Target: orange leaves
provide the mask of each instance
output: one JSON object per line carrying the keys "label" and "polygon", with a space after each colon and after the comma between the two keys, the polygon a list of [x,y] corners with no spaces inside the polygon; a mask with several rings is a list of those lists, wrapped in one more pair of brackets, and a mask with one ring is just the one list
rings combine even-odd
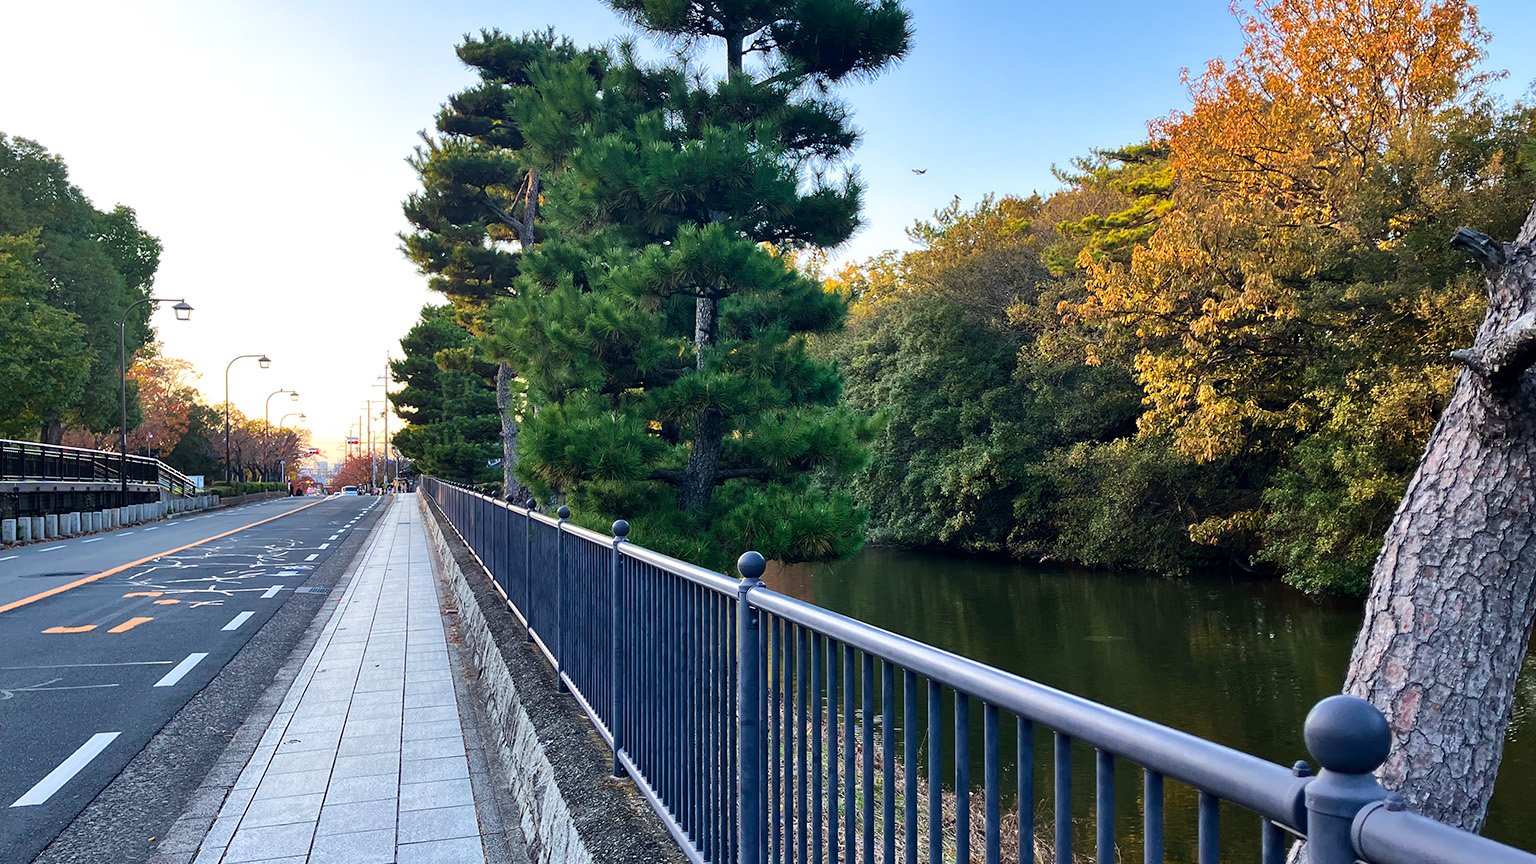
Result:
{"label": "orange leaves", "polygon": [[1338,225],[1340,202],[1379,159],[1393,134],[1430,120],[1463,99],[1489,77],[1474,70],[1487,39],[1468,0],[1254,0],[1251,13],[1233,6],[1246,34],[1245,48],[1233,62],[1211,61],[1203,75],[1189,82],[1193,107],[1153,123],[1153,133],[1168,140],[1179,177],[1245,206],[1245,216],[1267,224]]}
{"label": "orange leaves", "polygon": [[1063,317],[1100,335],[1093,352],[1129,355],[1146,394],[1142,431],[1172,434],[1181,452],[1208,461],[1242,450],[1271,430],[1303,431],[1317,420],[1316,369],[1349,348],[1350,334],[1383,313],[1342,299],[1332,281],[1368,269],[1361,260],[1390,252],[1417,220],[1418,191],[1402,196],[1380,188],[1384,177],[1401,176],[1404,162],[1444,172],[1433,153],[1405,161],[1401,148],[1443,127],[1489,77],[1476,70],[1487,37],[1469,0],[1245,0],[1232,8],[1245,32],[1244,50],[1230,61],[1212,60],[1198,77],[1186,76],[1193,105],[1152,124],[1153,134],[1165,148],[1176,179],[1171,209],[1158,220],[1155,233],[1118,262],[1085,255],[1079,262],[1087,277],[1087,297],[1062,307]]}

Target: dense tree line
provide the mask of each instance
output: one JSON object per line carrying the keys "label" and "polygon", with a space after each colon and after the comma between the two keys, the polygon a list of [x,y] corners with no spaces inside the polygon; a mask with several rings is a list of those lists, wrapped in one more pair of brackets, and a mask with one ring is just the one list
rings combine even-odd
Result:
{"label": "dense tree line", "polygon": [[[59,444],[66,429],[99,434],[118,428],[119,373],[117,351],[120,323],[129,305],[147,296],[160,260],[160,242],[140,227],[133,209],[120,205],[109,211],[99,211],[69,179],[65,163],[34,141],[0,135],[0,372],[7,384],[0,393],[0,434]],[[152,340],[148,304],[137,309],[127,322],[126,346],[131,355]],[[129,389],[129,425],[139,422],[136,389]]]}
{"label": "dense tree line", "polygon": [[835,274],[828,284],[853,298],[849,330],[826,346],[846,370],[850,403],[887,421],[859,487],[875,540],[1176,572],[1222,565],[1280,574],[1305,590],[1363,593],[1384,533],[1457,374],[1451,351],[1470,344],[1485,297],[1475,265],[1447,242],[1459,224],[1513,237],[1536,190],[1536,109],[1490,99],[1477,68],[1486,38],[1466,2],[1403,2],[1387,14],[1347,22],[1336,3],[1261,3],[1244,19],[1248,47],[1231,63],[1216,61],[1190,84],[1194,107],[1154,123],[1149,143],[1093,154],[1058,174],[1065,188],[1045,198],[986,200],[968,210],[957,204],[911,229],[918,251],[878,257]]}

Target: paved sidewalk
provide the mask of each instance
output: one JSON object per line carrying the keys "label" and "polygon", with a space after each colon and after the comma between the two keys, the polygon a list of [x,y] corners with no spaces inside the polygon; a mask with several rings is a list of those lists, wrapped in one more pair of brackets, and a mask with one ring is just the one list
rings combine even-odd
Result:
{"label": "paved sidewalk", "polygon": [[421,513],[414,495],[396,495],[381,518],[344,595],[202,845],[195,864],[258,862],[269,864],[373,864],[478,863],[488,858],[476,808],[447,645]]}

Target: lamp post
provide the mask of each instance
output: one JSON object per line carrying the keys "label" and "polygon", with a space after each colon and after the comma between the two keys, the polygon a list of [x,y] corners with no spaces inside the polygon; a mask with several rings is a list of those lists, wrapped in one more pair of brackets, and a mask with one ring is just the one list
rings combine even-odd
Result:
{"label": "lamp post", "polygon": [[183,299],[172,300],[163,298],[147,297],[130,304],[125,310],[120,321],[120,456],[119,461],[120,489],[119,506],[127,506],[126,454],[127,450],[126,429],[126,324],[130,312],[138,306],[148,303],[160,303],[173,302],[177,320],[184,321],[189,320],[193,308]]}
{"label": "lamp post", "polygon": [[383,411],[383,443],[385,460],[384,469],[384,483],[392,488],[389,467],[389,454],[390,448],[388,416],[390,411],[389,386],[392,381],[388,355],[386,353],[386,361],[383,375],[379,376],[380,382],[373,385],[384,388]]}
{"label": "lamp post", "polygon": [[299,394],[295,391],[284,389],[280,389],[270,393],[266,399],[264,409],[264,424],[263,433],[268,439],[268,444],[271,444],[270,402],[273,397],[281,393],[291,393],[290,400],[296,402],[299,398]]}
{"label": "lamp post", "polygon": [[[285,428],[284,424],[288,417],[297,416],[302,420],[308,419],[305,414],[298,412],[291,412],[281,416],[277,427],[281,429]],[[279,460],[280,475],[284,483],[287,480],[286,473],[286,457]],[[297,460],[296,462],[296,481],[301,468]],[[295,400],[297,396],[295,393]]]}
{"label": "lamp post", "polygon": [[229,396],[229,373],[233,363],[241,359],[256,358],[261,369],[270,368],[271,360],[264,354],[248,354],[236,356],[226,365],[224,410],[225,418],[225,452],[226,484],[232,480],[230,417]]}

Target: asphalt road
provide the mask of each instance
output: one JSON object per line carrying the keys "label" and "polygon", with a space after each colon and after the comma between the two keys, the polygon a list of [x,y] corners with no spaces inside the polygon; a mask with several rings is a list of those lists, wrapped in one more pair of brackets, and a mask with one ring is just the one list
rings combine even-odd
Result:
{"label": "asphalt road", "polygon": [[350,497],[325,499],[284,499],[90,537],[25,547],[0,554],[0,861],[30,862],[236,654],[345,542],[381,498]]}

